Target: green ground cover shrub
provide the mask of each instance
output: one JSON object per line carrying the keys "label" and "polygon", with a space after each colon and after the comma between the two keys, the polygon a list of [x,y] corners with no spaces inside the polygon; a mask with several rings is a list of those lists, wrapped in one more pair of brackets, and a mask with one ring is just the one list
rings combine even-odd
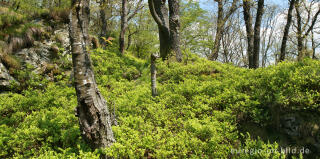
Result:
{"label": "green ground cover shrub", "polygon": [[[235,67],[231,65],[208,61],[194,56],[188,63],[170,63],[158,61],[158,86],[159,96],[151,97],[149,61],[136,58],[129,54],[121,56],[112,51],[97,49],[91,53],[92,60],[99,88],[106,99],[109,107],[115,111],[120,126],[112,126],[117,142],[103,152],[116,158],[284,158],[285,154],[275,153],[262,153],[251,155],[245,153],[237,154],[231,152],[236,149],[260,149],[266,151],[270,149],[279,149],[278,144],[265,142],[260,139],[252,139],[249,135],[242,136],[237,128],[242,120],[250,120],[262,125],[270,121],[270,105],[296,110],[306,110],[319,111],[319,95],[320,65],[319,61],[307,60],[299,63],[287,62],[274,66],[253,70]],[[92,152],[81,139],[77,118],[74,115],[74,109],[77,104],[74,88],[67,86],[67,76],[61,76],[61,82],[54,82],[44,81],[44,88],[30,87],[20,94],[14,93],[8,93],[0,94],[0,158],[12,157],[23,158],[31,157],[36,158],[98,158],[101,151]]]}

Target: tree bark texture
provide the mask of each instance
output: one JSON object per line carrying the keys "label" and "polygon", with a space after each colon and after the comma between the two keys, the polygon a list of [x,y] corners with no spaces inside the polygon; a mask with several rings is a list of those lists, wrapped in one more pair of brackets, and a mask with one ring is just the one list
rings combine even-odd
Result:
{"label": "tree bark texture", "polygon": [[76,109],[76,115],[78,116],[79,120],[81,134],[85,141],[90,145],[92,149],[103,148],[111,146],[115,141],[115,139],[111,127],[111,123],[110,114],[107,106],[106,101],[98,89],[95,79],[90,58],[88,51],[89,43],[89,37],[88,32],[90,13],[90,0],[71,0],[72,8],[70,16],[70,22],[69,33],[71,44],[72,52],[72,56],[76,94],[77,94],[78,105]]}
{"label": "tree bark texture", "polygon": [[295,0],[291,0],[290,3],[289,10],[288,8],[287,22],[285,26],[284,33],[282,40],[280,55],[280,57],[279,61],[283,61],[285,60],[286,52],[286,46],[288,38],[289,31],[292,21],[292,12],[294,8]]}
{"label": "tree bark texture", "polygon": [[255,24],[254,29],[254,40],[253,57],[253,68],[258,68],[259,66],[260,45],[260,36],[261,24],[262,18],[264,11],[264,0],[259,0],[258,2],[258,6],[257,11]]}
{"label": "tree bark texture", "polygon": [[168,0],[169,8],[169,18],[170,32],[171,46],[172,50],[176,57],[176,60],[179,62],[183,61],[182,60],[182,54],[180,48],[180,38],[179,33],[180,25],[179,8],[180,8],[179,4],[179,0]]}

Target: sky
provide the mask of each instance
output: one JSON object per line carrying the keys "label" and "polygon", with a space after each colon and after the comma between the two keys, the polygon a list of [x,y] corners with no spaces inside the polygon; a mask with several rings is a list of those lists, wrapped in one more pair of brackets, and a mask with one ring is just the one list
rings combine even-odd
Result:
{"label": "sky", "polygon": [[[212,10],[215,6],[216,1],[215,3],[214,0],[197,0],[200,2],[200,6],[204,9],[208,10]],[[282,8],[287,8],[288,6],[288,1],[286,0],[265,0],[265,4],[274,4],[278,5]]]}

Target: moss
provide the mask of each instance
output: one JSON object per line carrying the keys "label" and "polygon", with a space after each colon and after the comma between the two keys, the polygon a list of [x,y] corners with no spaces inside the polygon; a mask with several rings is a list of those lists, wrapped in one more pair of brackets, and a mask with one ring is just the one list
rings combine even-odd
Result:
{"label": "moss", "polygon": [[14,70],[19,70],[21,68],[21,64],[19,60],[15,57],[12,55],[5,53],[0,53],[0,59],[1,57],[0,62],[1,60],[3,64],[8,68],[11,73],[13,73]]}

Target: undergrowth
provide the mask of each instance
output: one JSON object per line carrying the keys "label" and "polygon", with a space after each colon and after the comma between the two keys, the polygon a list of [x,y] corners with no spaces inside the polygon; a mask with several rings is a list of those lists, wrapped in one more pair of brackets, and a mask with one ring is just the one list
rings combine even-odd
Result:
{"label": "undergrowth", "polygon": [[26,83],[31,85],[20,94],[16,93],[8,93],[0,94],[0,158],[98,158],[100,153],[105,153],[116,158],[285,158],[285,155],[278,152],[272,153],[239,154],[232,152],[236,149],[259,149],[265,152],[278,149],[278,144],[265,142],[260,139],[252,139],[248,134],[241,135],[237,125],[246,119],[262,125],[270,123],[270,105],[276,105],[284,109],[319,111],[320,97],[319,93],[320,71],[320,62],[308,59],[300,63],[290,62],[285,62],[275,66],[253,70],[238,68],[228,64],[224,64],[205,60],[194,55],[187,64],[181,63],[157,61],[158,73],[158,87],[159,97],[151,97],[149,61],[139,59],[129,54],[121,56],[111,51],[97,49],[91,53],[97,83],[101,92],[107,100],[108,107],[114,109],[118,118],[119,126],[112,126],[117,142],[112,146],[102,151],[91,151],[81,138],[77,119],[74,115],[74,109],[77,105],[76,94],[67,76],[62,72],[57,82],[44,81],[29,72],[24,72],[24,76],[29,75]]}

